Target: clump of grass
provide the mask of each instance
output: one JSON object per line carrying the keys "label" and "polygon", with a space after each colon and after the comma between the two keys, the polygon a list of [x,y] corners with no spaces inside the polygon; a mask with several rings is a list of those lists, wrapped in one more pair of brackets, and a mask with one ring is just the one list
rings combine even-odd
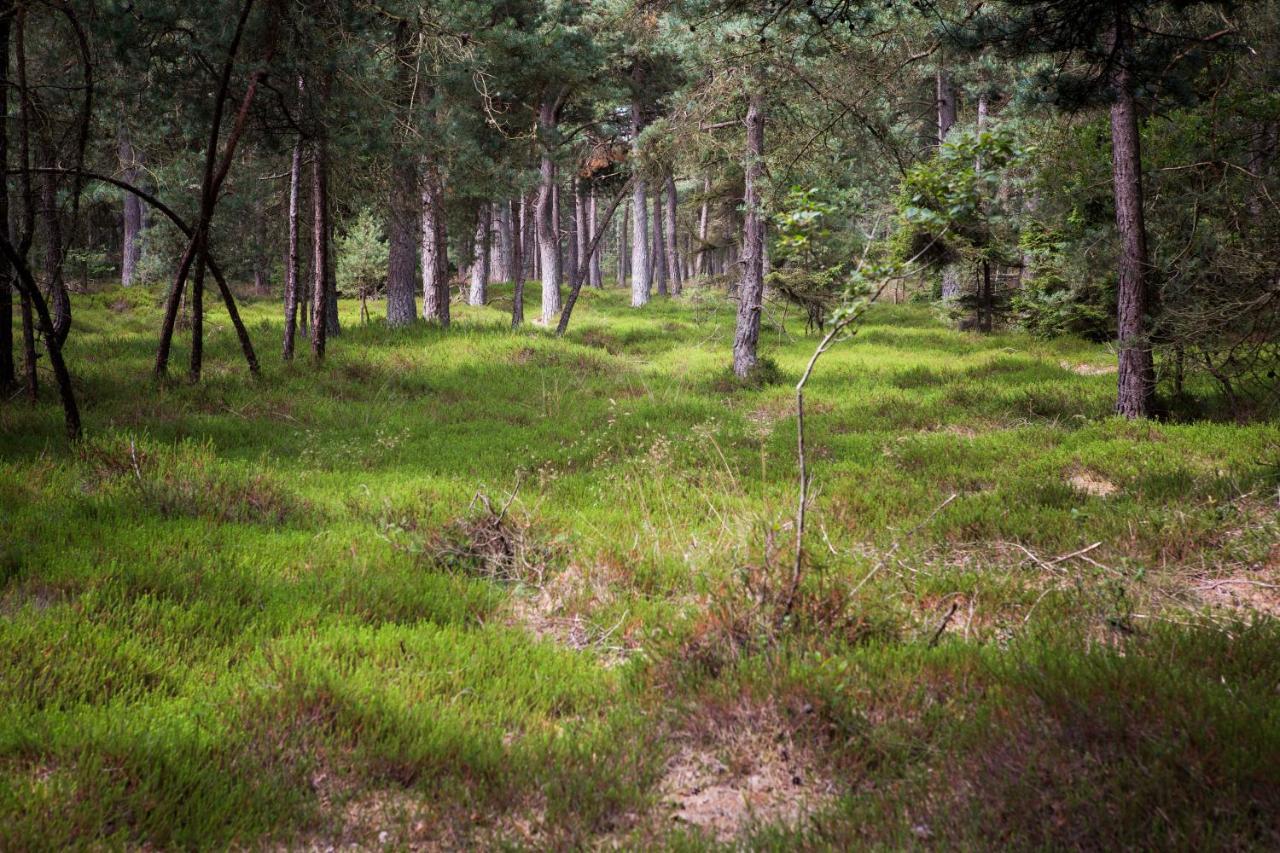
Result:
{"label": "clump of grass", "polygon": [[83,486],[89,492],[134,489],[146,508],[165,518],[200,518],[221,522],[279,525],[300,521],[312,513],[312,507],[278,482],[271,474],[261,471],[247,473],[216,459],[211,446],[188,441],[173,447],[148,446],[140,448],[134,439],[106,439],[81,443],[76,452],[90,473]]}

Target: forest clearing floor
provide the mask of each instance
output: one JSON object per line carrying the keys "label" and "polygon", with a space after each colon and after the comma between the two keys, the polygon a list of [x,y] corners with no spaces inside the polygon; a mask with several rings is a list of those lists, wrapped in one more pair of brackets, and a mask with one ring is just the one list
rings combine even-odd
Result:
{"label": "forest clearing floor", "polygon": [[809,386],[808,436],[814,492],[802,585],[789,597],[796,485],[794,385],[816,341],[771,304],[761,342],[778,381],[743,386],[727,376],[734,304],[704,289],[633,311],[619,289],[584,292],[567,337],[507,328],[508,288],[483,309],[456,308],[453,328],[357,326],[357,304],[342,304],[345,327],[323,364],[279,362],[280,307],[264,300],[243,309],[265,369],[251,381],[224,316],[209,309],[204,382],[178,379],[186,350],[176,345],[173,380],[149,378],[160,315],[155,291],[112,288],[79,297],[67,355],[85,413],[86,441],[68,448],[49,379],[38,407],[11,400],[0,414],[0,849],[74,846],[454,849],[466,846],[629,848],[1079,847],[1273,848],[1280,846],[1280,434],[1277,424],[1128,422],[1109,416],[1115,381],[1107,348],[1082,341],[952,332],[925,306],[877,306],[854,338],[825,355]]}

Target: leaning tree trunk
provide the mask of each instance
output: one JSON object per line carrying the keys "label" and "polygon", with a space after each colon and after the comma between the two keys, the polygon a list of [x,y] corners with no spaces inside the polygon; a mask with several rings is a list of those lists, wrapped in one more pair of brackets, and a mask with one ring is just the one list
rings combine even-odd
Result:
{"label": "leaning tree trunk", "polygon": [[664,241],[667,276],[669,283],[669,290],[674,295],[679,295],[682,290],[682,276],[680,266],[677,222],[678,208],[678,196],[673,174],[668,171],[665,177],[665,190]]}
{"label": "leaning tree trunk", "polygon": [[[144,208],[141,200],[132,192],[123,192],[121,272],[121,283],[127,287],[135,283],[142,250],[142,233],[144,226]],[[119,133],[118,152],[124,179],[132,184],[137,184],[141,176],[140,156],[134,147],[127,127],[122,124]]]}
{"label": "leaning tree trunk", "polygon": [[288,362],[294,356],[300,284],[299,205],[302,164],[302,139],[294,144],[291,161],[287,222],[288,244],[285,273],[283,359]]}
{"label": "leaning tree trunk", "polygon": [[411,326],[416,316],[415,291],[419,190],[417,170],[411,157],[399,155],[392,170],[392,185],[390,189],[388,235],[388,272],[386,284],[386,320],[389,327]]}
{"label": "leaning tree trunk", "polygon": [[483,306],[487,299],[487,286],[489,274],[490,224],[490,204],[483,203],[477,208],[474,242],[474,254],[471,272],[471,280],[467,304],[474,306]]}
{"label": "leaning tree trunk", "polygon": [[[1112,75],[1113,102],[1111,109],[1113,180],[1116,224],[1121,243],[1118,271],[1117,331],[1119,351],[1116,411],[1127,418],[1142,418],[1150,416],[1154,394],[1154,370],[1152,352],[1145,325],[1148,298],[1145,274],[1148,263],[1144,215],[1139,133],[1131,68],[1127,59],[1121,59]],[[1126,17],[1118,17],[1114,32],[1116,53],[1125,58],[1129,45],[1132,27]]]}
{"label": "leaning tree trunk", "polygon": [[733,371],[738,378],[747,378],[758,365],[758,346],[763,296],[763,249],[764,223],[760,208],[760,184],[763,177],[764,133],[764,116],[763,97],[757,90],[750,94],[746,123],[747,139],[744,167],[745,181],[744,203],[745,215],[743,234],[743,268],[738,291],[738,306],[733,353]]}

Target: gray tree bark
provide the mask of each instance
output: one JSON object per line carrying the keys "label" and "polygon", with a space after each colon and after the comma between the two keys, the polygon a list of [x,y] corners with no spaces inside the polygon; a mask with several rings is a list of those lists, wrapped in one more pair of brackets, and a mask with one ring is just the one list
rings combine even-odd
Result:
{"label": "gray tree bark", "polygon": [[[144,226],[144,208],[142,202],[133,193],[123,192],[122,240],[121,282],[125,287],[134,285],[142,251],[142,234]],[[132,144],[128,129],[122,124],[119,131],[118,150],[124,180],[137,186],[141,176],[141,160],[139,154]]]}
{"label": "gray tree bark", "polygon": [[416,316],[415,293],[416,289],[415,276],[419,221],[420,184],[415,165],[408,156],[398,156],[391,172],[389,207],[388,273],[386,287],[386,320],[388,326],[398,327],[412,324]]}
{"label": "gray tree bark", "polygon": [[291,160],[289,197],[287,215],[288,244],[285,273],[283,359],[287,361],[292,360],[294,353],[300,293],[300,251],[299,228],[299,206],[302,166],[302,139],[295,143]]}
{"label": "gray tree bark", "polygon": [[447,328],[450,321],[450,299],[445,221],[442,209],[440,177],[434,166],[428,163],[421,170],[421,268],[423,295],[423,318]]}
{"label": "gray tree bark", "polygon": [[652,248],[653,284],[658,295],[668,296],[665,240],[664,235],[664,194],[659,187],[653,196]]}
{"label": "gray tree bark", "polygon": [[522,194],[515,202],[515,207],[511,212],[513,227],[512,253],[509,257],[513,278],[512,328],[516,328],[523,324],[524,320],[525,244],[525,236],[530,224],[528,198]]}
{"label": "gray tree bark", "polygon": [[669,170],[665,177],[665,190],[664,239],[667,274],[670,292],[674,295],[679,295],[682,290],[682,271],[680,267],[678,233],[677,234],[678,196],[673,174]]}
{"label": "gray tree bark", "polygon": [[[589,259],[589,284],[594,288],[603,288],[603,281],[601,259],[603,250],[601,245],[597,244]],[[587,209],[589,233],[595,233],[598,227],[598,204],[594,186],[588,192]]]}
{"label": "gray tree bark", "polygon": [[490,204],[482,203],[477,210],[474,243],[473,261],[471,271],[471,280],[467,303],[474,306],[484,305],[487,299],[487,287],[489,271],[490,227]]}
{"label": "gray tree bark", "polygon": [[515,247],[513,207],[511,200],[507,199],[498,203],[495,209],[495,264],[491,271],[491,279],[500,282],[514,282],[513,262]]}
{"label": "gray tree bark", "polygon": [[703,183],[703,196],[699,216],[698,237],[699,243],[695,263],[695,275],[700,276],[706,275],[708,271],[708,252],[707,245],[709,222],[709,199],[711,184],[709,175],[705,175]]}
{"label": "gray tree bark", "polygon": [[759,185],[763,177],[764,135],[764,96],[757,90],[750,94],[746,123],[747,129],[747,143],[744,161],[745,184],[744,200],[745,216],[743,235],[743,266],[738,292],[738,308],[733,353],[733,371],[738,378],[747,378],[758,365],[758,346],[763,295],[763,253],[764,221],[760,210]]}
{"label": "gray tree bark", "polygon": [[544,100],[539,111],[539,130],[544,142],[540,166],[540,181],[536,215],[536,226],[539,248],[541,283],[541,322],[549,326],[555,322],[561,308],[559,235],[556,229],[554,210],[556,199],[555,187],[556,169],[549,146],[554,133],[557,120],[555,106],[551,100]]}
{"label": "gray tree bark", "polygon": [[[649,241],[648,198],[646,183],[643,178],[637,177],[634,182],[632,210],[633,216],[631,238],[631,303],[633,307],[641,307],[649,302],[651,293]],[[641,109],[639,103],[633,102],[631,106],[631,128],[633,140],[638,138],[642,128],[641,119]]]}
{"label": "gray tree bark", "polygon": [[313,306],[312,310],[313,324],[311,340],[313,358],[319,361],[324,359],[328,334],[328,268],[329,258],[327,248],[329,230],[328,213],[326,161],[326,145],[322,136],[315,144],[312,163],[312,213],[313,229],[312,292]]}
{"label": "gray tree bark", "polygon": [[[937,126],[937,142],[941,145],[956,122],[957,116],[957,100],[955,87],[949,72],[945,70],[939,70],[935,73]],[[961,270],[958,264],[948,263],[943,267],[941,295],[944,300],[954,300],[961,295]]]}

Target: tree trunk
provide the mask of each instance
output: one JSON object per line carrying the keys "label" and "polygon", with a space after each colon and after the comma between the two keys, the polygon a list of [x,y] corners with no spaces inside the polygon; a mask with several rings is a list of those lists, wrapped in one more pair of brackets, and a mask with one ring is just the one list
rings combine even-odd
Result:
{"label": "tree trunk", "polygon": [[[645,180],[637,174],[633,186],[631,263],[632,293],[631,303],[633,307],[641,307],[649,302],[651,291],[651,267],[649,249],[648,194]],[[633,101],[631,105],[631,133],[633,142],[638,139],[642,129],[642,116],[640,103]]]}
{"label": "tree trunk", "polygon": [[521,241],[522,275],[522,280],[538,277],[538,247],[537,232],[534,214],[537,202],[537,192],[535,191],[521,197],[520,202],[521,229],[520,236]]}
{"label": "tree trunk", "polygon": [[659,185],[653,195],[652,248],[651,262],[653,271],[652,276],[655,289],[659,296],[668,296],[665,240],[664,211],[664,193]]}
{"label": "tree trunk", "polygon": [[324,358],[329,328],[327,320],[328,306],[328,266],[329,260],[327,248],[329,231],[327,187],[327,145],[323,136],[315,142],[312,163],[312,220],[313,230],[312,252],[312,310],[313,324],[311,340],[313,358],[318,362]]}
{"label": "tree trunk", "polygon": [[386,286],[386,320],[389,327],[400,327],[412,324],[416,316],[415,281],[419,218],[417,209],[419,201],[419,181],[415,164],[409,156],[397,155],[391,174],[388,232],[388,272]]}
{"label": "tree trunk", "polygon": [[670,292],[674,295],[679,295],[682,290],[682,272],[680,268],[678,236],[677,232],[678,196],[673,174],[669,171],[665,177],[665,213],[664,217],[666,266]]}
{"label": "tree trunk", "polygon": [[956,122],[957,118],[957,99],[955,87],[949,71],[945,70],[939,70],[935,73],[937,124],[937,141],[940,146]]}
{"label": "tree trunk", "polygon": [[759,185],[763,177],[764,133],[764,115],[763,96],[757,90],[750,94],[747,118],[747,142],[744,165],[745,183],[744,201],[745,217],[743,236],[744,261],[738,292],[738,308],[733,353],[733,372],[740,378],[747,378],[758,365],[758,345],[763,295],[763,242],[764,222],[760,210]]}
{"label": "tree trunk", "polygon": [[536,217],[541,269],[541,321],[548,326],[554,323],[561,309],[559,235],[556,230],[554,213],[555,197],[555,166],[549,146],[557,124],[555,105],[549,100],[545,100],[540,107],[539,128],[543,143],[540,170],[540,183]]}
{"label": "tree trunk", "polygon": [[1114,32],[1116,52],[1121,58],[1112,75],[1113,102],[1111,112],[1113,178],[1116,224],[1121,243],[1118,273],[1118,301],[1117,328],[1119,355],[1116,411],[1127,418],[1142,418],[1150,416],[1154,394],[1154,370],[1152,352],[1146,329],[1148,295],[1145,275],[1148,264],[1144,214],[1139,132],[1130,62],[1131,23],[1126,17],[1118,16]]}
{"label": "tree trunk", "polygon": [[566,252],[566,278],[571,280],[573,271],[580,264],[581,246],[579,240],[579,228],[576,177],[571,176],[568,187],[568,197],[564,206],[564,216],[567,220],[564,229]]}
{"label": "tree trunk", "polygon": [[[123,192],[121,272],[121,284],[127,287],[135,283],[142,250],[142,233],[144,226],[144,208],[141,200],[131,192]],[[124,179],[132,184],[137,184],[141,176],[141,158],[132,144],[128,129],[122,123],[119,133],[118,152]]]}
{"label": "tree trunk", "polygon": [[[41,175],[40,214],[44,235],[43,279],[52,315],[54,332],[60,346],[64,344],[70,331],[72,321],[70,296],[64,280],[63,269],[64,248],[60,214],[57,197],[57,179],[55,174],[47,172]],[[51,141],[47,139],[44,133],[39,133],[41,166],[47,169],[55,169],[57,164]]]}
{"label": "tree trunk", "polygon": [[474,306],[483,306],[487,300],[487,286],[489,274],[490,226],[490,203],[481,203],[476,212],[476,223],[474,241],[474,255],[471,272],[471,280],[467,304]]}
{"label": "tree trunk", "polygon": [[509,212],[514,231],[511,254],[509,258],[512,275],[513,296],[512,309],[512,329],[518,328],[524,321],[524,304],[525,260],[524,256],[525,234],[530,224],[527,197],[522,194],[514,203],[514,208]]}
{"label": "tree trunk", "polygon": [[513,214],[513,203],[508,199],[500,202],[497,207],[496,232],[496,265],[491,271],[493,280],[505,283],[514,281],[513,263],[516,253],[514,232],[516,225]]}
{"label": "tree trunk", "polygon": [[709,199],[711,187],[710,174],[704,176],[703,189],[703,196],[699,214],[698,237],[699,243],[695,263],[695,275],[700,276],[706,275],[708,271],[708,249],[707,245],[709,222]]}
{"label": "tree trunk", "polygon": [[618,271],[617,286],[626,288],[628,278],[628,257],[629,259],[627,236],[630,228],[629,205],[624,203],[622,216],[619,221],[619,228],[617,236],[617,261]]}
{"label": "tree trunk", "polygon": [[[598,289],[603,287],[603,280],[601,259],[603,251],[602,245],[598,243],[589,259],[589,285]],[[595,233],[599,222],[598,202],[594,186],[590,186],[588,193],[587,209],[589,228],[589,233]]]}
{"label": "tree trunk", "polygon": [[447,244],[444,215],[442,210],[440,177],[435,166],[426,162],[421,170],[421,255],[424,319],[447,327],[450,322],[450,295],[448,275]]}
{"label": "tree trunk", "polygon": [[573,191],[573,203],[574,215],[573,220],[575,229],[574,240],[576,261],[574,265],[587,264],[586,254],[593,230],[590,225],[585,193],[582,184],[582,179],[575,176],[572,183]]}
{"label": "tree trunk", "polygon": [[[950,73],[945,70],[939,70],[935,73],[936,93],[936,111],[937,141],[940,146],[956,122],[957,116],[957,108],[956,91]],[[952,301],[960,297],[962,289],[961,272],[958,264],[948,263],[943,267],[941,294],[942,299]]]}
{"label": "tree trunk", "polygon": [[283,359],[290,362],[294,355],[299,297],[299,277],[300,257],[299,234],[299,205],[302,165],[302,139],[294,144],[291,161],[289,195],[287,214],[288,246],[285,273]]}
{"label": "tree trunk", "polygon": [[[12,279],[13,269],[6,255],[0,252],[0,394],[5,394],[15,386],[17,379],[14,356]],[[9,15],[13,2],[0,3],[0,116],[8,116],[9,75],[11,19]],[[6,175],[0,187],[0,233],[7,237],[10,233],[9,211],[8,148],[8,121],[0,121],[0,174]],[[24,321],[29,315],[29,305],[23,313]]]}

